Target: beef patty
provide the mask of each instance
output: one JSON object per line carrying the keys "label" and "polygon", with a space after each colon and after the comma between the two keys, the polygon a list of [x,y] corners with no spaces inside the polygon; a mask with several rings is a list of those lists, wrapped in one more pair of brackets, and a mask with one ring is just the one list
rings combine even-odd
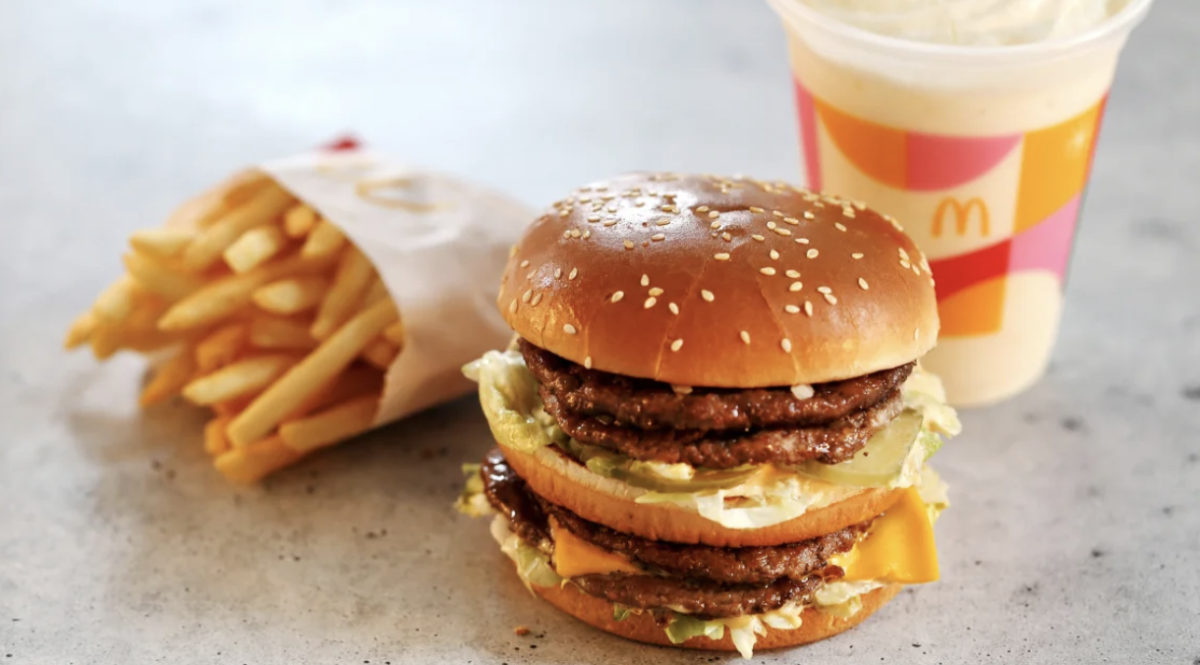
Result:
{"label": "beef patty", "polygon": [[617,531],[589,521],[534,494],[509,465],[498,448],[487,455],[481,469],[485,494],[492,506],[508,518],[513,531],[527,543],[537,547],[548,556],[553,554],[553,541],[549,535],[549,517],[576,536],[603,549],[620,553],[647,570],[645,575],[614,574],[580,576],[572,580],[588,593],[627,607],[643,609],[671,608],[704,617],[723,617],[768,611],[792,601],[806,602],[823,580],[842,576],[842,569],[828,564],[828,558],[851,549],[870,523],[860,524],[810,540],[769,547],[726,548],[655,541]]}
{"label": "beef patty", "polygon": [[578,441],[612,450],[637,460],[687,464],[713,469],[727,469],[749,464],[768,464],[793,465],[809,460],[830,464],[846,461],[863,448],[873,433],[891,421],[904,407],[898,390],[871,407],[850,414],[823,426],[796,428],[776,428],[745,432],[710,432],[702,430],[645,430],[605,423],[599,418],[583,416],[564,408],[558,396],[543,388],[543,401],[547,412],[555,418],[565,433]]}
{"label": "beef patty", "polygon": [[670,384],[587,369],[538,347],[521,338],[517,344],[529,368],[545,392],[555,395],[565,410],[584,416],[608,416],[617,424],[643,429],[726,430],[815,426],[828,424],[875,405],[895,392],[912,372],[916,363],[909,363],[895,368],[841,381],[813,385],[814,396],[803,400],[797,398],[788,387],[744,389],[694,388],[690,394],[677,394]]}

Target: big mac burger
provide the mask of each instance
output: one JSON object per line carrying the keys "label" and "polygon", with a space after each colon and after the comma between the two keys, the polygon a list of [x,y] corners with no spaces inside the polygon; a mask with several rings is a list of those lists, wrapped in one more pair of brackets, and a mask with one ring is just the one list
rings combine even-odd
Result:
{"label": "big mac burger", "polygon": [[947,503],[945,486],[925,462],[959,426],[937,379],[921,370],[918,360],[936,344],[938,322],[933,282],[926,259],[895,221],[855,202],[775,183],[704,175],[630,174],[581,188],[552,206],[512,249],[497,303],[516,335],[510,349],[494,351],[468,366],[497,445],[474,471],[459,505],[466,512],[495,514],[491,531],[529,590],[566,612],[610,633],[650,643],[742,652],[807,643],[853,628],[906,585],[935,581],[940,576],[931,525]]}

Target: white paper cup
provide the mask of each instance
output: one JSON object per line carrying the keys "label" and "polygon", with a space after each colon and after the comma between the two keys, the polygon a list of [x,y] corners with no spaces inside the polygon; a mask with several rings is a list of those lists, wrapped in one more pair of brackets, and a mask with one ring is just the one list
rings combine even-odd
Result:
{"label": "white paper cup", "polygon": [[983,405],[1013,396],[1036,382],[1046,371],[1062,309],[1064,277],[1102,115],[1120,52],[1131,30],[1146,15],[1152,0],[1134,0],[1104,23],[1077,37],[1031,44],[986,47],[925,43],[885,36],[844,24],[814,11],[799,0],[767,0],[782,17],[788,37],[808,187],[860,200],[897,218],[929,258],[936,282],[942,326],[939,345],[923,362],[942,377],[951,403],[961,406]]}

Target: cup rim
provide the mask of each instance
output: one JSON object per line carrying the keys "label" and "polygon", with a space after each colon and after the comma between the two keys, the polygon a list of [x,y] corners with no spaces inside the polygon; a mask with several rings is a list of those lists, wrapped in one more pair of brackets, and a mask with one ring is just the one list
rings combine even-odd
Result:
{"label": "cup rim", "polygon": [[910,57],[915,56],[940,59],[951,59],[964,64],[994,64],[1059,56],[1091,46],[1121,32],[1128,33],[1145,16],[1154,0],[1132,0],[1115,15],[1088,30],[1077,35],[1038,42],[1001,46],[983,46],[926,42],[877,33],[836,19],[811,8],[801,0],[766,0],[787,23],[798,18],[832,34],[878,51]]}

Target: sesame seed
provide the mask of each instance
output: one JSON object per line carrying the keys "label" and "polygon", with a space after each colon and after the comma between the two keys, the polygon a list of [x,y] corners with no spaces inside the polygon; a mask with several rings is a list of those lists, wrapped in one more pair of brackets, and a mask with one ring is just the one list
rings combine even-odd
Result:
{"label": "sesame seed", "polygon": [[785,270],[785,274],[787,277],[795,279],[801,276],[800,272],[793,269]]}
{"label": "sesame seed", "polygon": [[529,302],[532,294],[532,290],[526,290],[522,295],[521,302],[527,303]]}
{"label": "sesame seed", "polygon": [[807,258],[812,259],[819,257],[819,250],[815,248],[809,248],[806,253]]}
{"label": "sesame seed", "polygon": [[715,298],[714,294],[710,291],[706,290],[701,290],[701,295],[704,300],[708,302],[714,302]]}
{"label": "sesame seed", "polygon": [[789,292],[798,292],[803,289],[803,284],[799,281],[794,281],[789,287]]}
{"label": "sesame seed", "polygon": [[664,293],[664,289],[657,287],[649,288],[648,295],[653,296],[659,296]]}
{"label": "sesame seed", "polygon": [[664,240],[666,236],[662,233],[659,233],[652,236],[651,235],[651,240],[654,241],[660,241]]}
{"label": "sesame seed", "polygon": [[554,275],[555,279],[560,279],[562,276],[563,272],[561,268],[556,268],[554,272]]}
{"label": "sesame seed", "polygon": [[919,267],[915,264],[913,264],[912,267],[912,271],[913,271],[915,275],[920,276],[921,272]]}
{"label": "sesame seed", "polygon": [[775,268],[771,267],[764,267],[760,269],[760,273],[765,275],[772,276],[776,274]]}
{"label": "sesame seed", "polygon": [[644,308],[648,309],[654,306],[657,301],[655,297],[652,296],[647,298],[644,302]]}
{"label": "sesame seed", "polygon": [[571,208],[564,208],[559,211],[559,215],[560,217],[564,217],[568,216],[571,212]]}
{"label": "sesame seed", "polygon": [[671,343],[670,348],[672,352],[678,352],[682,348],[683,344],[683,339],[680,338],[675,340]]}
{"label": "sesame seed", "polygon": [[790,217],[786,217],[782,219],[786,223],[793,225],[798,225],[799,221],[795,218]]}
{"label": "sesame seed", "polygon": [[854,208],[849,207],[843,207],[843,215],[848,218],[855,218]]}
{"label": "sesame seed", "polygon": [[542,299],[543,295],[542,293],[538,293],[533,296],[530,305],[536,306]]}
{"label": "sesame seed", "polygon": [[749,345],[751,341],[750,336],[748,332],[743,330],[739,334],[740,337],[744,344]]}
{"label": "sesame seed", "polygon": [[856,260],[862,259],[864,255],[863,253],[855,252],[857,253],[852,253],[852,258]]}
{"label": "sesame seed", "polygon": [[865,210],[866,206],[863,202],[855,200],[856,201],[852,201],[852,205],[859,210]]}
{"label": "sesame seed", "polygon": [[722,252],[723,253],[718,253],[714,254],[714,259],[722,261],[726,261],[730,259],[730,254]]}
{"label": "sesame seed", "polygon": [[819,293],[826,294],[832,293],[832,289],[827,286],[820,286],[816,289]]}
{"label": "sesame seed", "polygon": [[643,287],[649,286],[650,280],[647,274],[643,274],[641,278],[640,283]]}
{"label": "sesame seed", "polygon": [[769,221],[766,225],[768,229],[773,230],[777,228],[777,224],[773,221]]}
{"label": "sesame seed", "polygon": [[599,215],[593,215],[595,214],[587,216],[587,221],[592,222],[597,222],[601,219]]}
{"label": "sesame seed", "polygon": [[825,300],[831,305],[837,305],[837,298],[833,295],[828,293],[824,295]]}
{"label": "sesame seed", "polygon": [[769,251],[769,255],[772,260],[778,260],[780,257],[779,252],[773,249]]}
{"label": "sesame seed", "polygon": [[644,207],[644,206],[646,202],[643,200],[638,199],[635,203],[635,207]]}
{"label": "sesame seed", "polygon": [[672,385],[671,388],[676,394],[685,395],[693,393],[693,388],[688,386],[682,386]]}
{"label": "sesame seed", "polygon": [[535,275],[536,275],[538,269],[534,269],[527,273],[526,278],[528,280],[532,280]]}
{"label": "sesame seed", "polygon": [[515,298],[510,301],[508,309],[510,313],[515,313],[517,309],[517,302]]}
{"label": "sesame seed", "polygon": [[673,213],[679,212],[675,206],[671,205],[664,205],[659,208],[664,212]]}
{"label": "sesame seed", "polygon": [[590,229],[583,231],[582,237],[583,239],[587,239],[591,236],[591,232]]}
{"label": "sesame seed", "polygon": [[796,314],[800,312],[800,308],[795,305],[789,304],[784,307],[785,311],[791,314]]}
{"label": "sesame seed", "polygon": [[792,344],[790,340],[786,338],[782,339],[780,344],[783,351],[789,353],[792,351]]}
{"label": "sesame seed", "polygon": [[519,264],[520,269],[521,268],[525,268],[529,266],[531,261],[525,260]]}
{"label": "sesame seed", "polygon": [[574,325],[567,323],[569,324],[564,324],[563,329],[567,334],[574,335],[578,332]]}
{"label": "sesame seed", "polygon": [[721,237],[725,242],[729,242],[733,239],[731,234],[727,232],[722,232]]}
{"label": "sesame seed", "polygon": [[804,218],[808,220],[813,220],[815,219],[815,215],[813,212],[809,211],[805,211],[803,214]]}
{"label": "sesame seed", "polygon": [[590,196],[582,196],[579,198],[579,202],[584,203],[588,203],[592,200]]}
{"label": "sesame seed", "polygon": [[568,280],[573,280],[577,277],[578,273],[578,269],[574,267],[568,275]]}
{"label": "sesame seed", "polygon": [[721,227],[721,223],[718,221],[714,221],[710,224],[710,228],[716,230],[714,229],[718,229]]}
{"label": "sesame seed", "polygon": [[568,230],[564,230],[563,233],[563,238],[568,239],[570,238],[570,231]]}
{"label": "sesame seed", "polygon": [[584,365],[586,369],[591,369],[592,367],[592,359],[590,356],[586,356],[584,360]]}
{"label": "sesame seed", "polygon": [[751,236],[752,239],[759,242],[763,242],[765,241],[765,237],[761,235],[757,234],[755,234]]}
{"label": "sesame seed", "polygon": [[801,237],[802,238],[796,238],[795,241],[798,244],[802,244],[806,245],[810,243],[809,239]]}
{"label": "sesame seed", "polygon": [[715,219],[719,217],[721,212],[714,210],[708,212],[707,216],[711,219]]}
{"label": "sesame seed", "polygon": [[750,206],[749,208],[750,212],[755,213],[762,213],[766,211],[763,208],[755,206]]}
{"label": "sesame seed", "polygon": [[581,237],[581,232],[577,229],[571,229],[570,232],[571,237],[577,239]]}
{"label": "sesame seed", "polygon": [[859,286],[864,290],[869,290],[869,284],[864,278],[860,277],[858,281]]}
{"label": "sesame seed", "polygon": [[624,246],[627,250],[631,250],[634,248],[634,244],[629,240],[624,240],[623,244]]}
{"label": "sesame seed", "polygon": [[697,207],[696,210],[698,212],[707,212],[710,208],[707,206],[702,205],[702,206]]}
{"label": "sesame seed", "polygon": [[778,210],[773,210],[772,213],[773,216],[782,218],[783,216],[784,218],[784,213]]}
{"label": "sesame seed", "polygon": [[613,213],[617,212],[618,208],[615,204],[606,207],[605,210],[608,212]]}
{"label": "sesame seed", "polygon": [[825,206],[824,202],[823,202],[819,200],[814,200],[813,203],[814,207],[820,208],[824,208]]}
{"label": "sesame seed", "polygon": [[654,223],[658,226],[666,226],[670,224],[672,220],[668,219],[661,219]]}
{"label": "sesame seed", "polygon": [[847,231],[847,227],[839,222],[834,224],[835,228],[840,231],[842,232],[846,232]]}
{"label": "sesame seed", "polygon": [[903,247],[898,247],[899,257],[907,261],[911,260],[909,255]]}
{"label": "sesame seed", "polygon": [[789,229],[783,228],[775,228],[774,231],[778,234],[787,237],[791,237],[792,233]]}
{"label": "sesame seed", "polygon": [[619,222],[616,220],[610,220],[603,223],[603,226],[607,227],[611,227],[616,225]]}
{"label": "sesame seed", "polygon": [[920,329],[918,328],[914,330],[914,341],[919,339],[920,335]]}
{"label": "sesame seed", "polygon": [[624,296],[624,291],[617,291],[611,296],[610,300],[612,303],[616,303],[620,301]]}
{"label": "sesame seed", "polygon": [[673,302],[668,303],[668,308],[674,316],[679,314],[679,310],[678,306]]}
{"label": "sesame seed", "polygon": [[806,315],[810,317],[813,315],[813,307],[811,302],[806,300],[804,306],[804,310]]}
{"label": "sesame seed", "polygon": [[902,267],[906,269],[911,269],[911,265],[908,260],[901,259],[899,262]]}

